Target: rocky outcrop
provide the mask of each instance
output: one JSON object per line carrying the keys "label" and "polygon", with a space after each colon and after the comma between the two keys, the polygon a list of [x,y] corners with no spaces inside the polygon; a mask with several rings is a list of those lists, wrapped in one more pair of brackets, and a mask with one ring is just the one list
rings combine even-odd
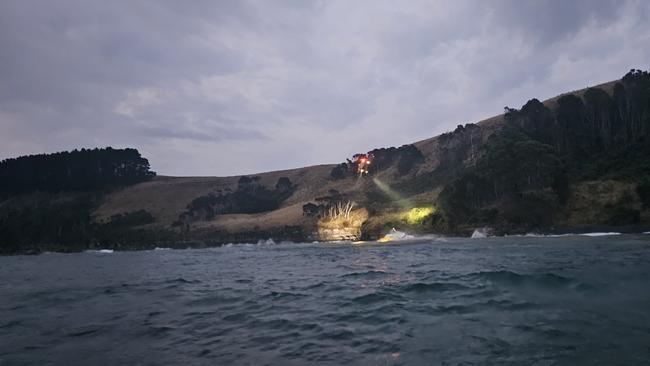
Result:
{"label": "rocky outcrop", "polygon": [[363,208],[352,211],[348,216],[344,216],[333,218],[323,218],[318,220],[316,227],[312,234],[314,240],[323,241],[360,240],[362,233],[362,226],[368,217],[368,211],[364,208]]}
{"label": "rocky outcrop", "polygon": [[355,241],[360,239],[361,235],[361,226],[357,226],[355,227],[327,228],[320,228],[315,232],[313,234],[315,239],[321,241],[335,241],[348,240]]}

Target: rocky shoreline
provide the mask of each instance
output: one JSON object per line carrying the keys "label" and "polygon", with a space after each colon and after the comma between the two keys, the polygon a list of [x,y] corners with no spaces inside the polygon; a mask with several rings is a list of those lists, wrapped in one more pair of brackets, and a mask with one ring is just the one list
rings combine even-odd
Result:
{"label": "rocky shoreline", "polygon": [[[74,253],[88,251],[108,250],[117,251],[130,251],[151,250],[163,248],[168,249],[199,249],[222,246],[232,244],[255,244],[288,242],[293,243],[318,242],[322,243],[347,241],[352,242],[360,240],[373,242],[379,239],[384,235],[367,236],[358,235],[352,228],[337,231],[332,229],[330,239],[324,240],[316,231],[305,231],[299,226],[286,226],[286,227],[273,230],[242,232],[237,233],[217,232],[210,233],[206,232],[190,237],[177,237],[173,239],[138,243],[132,242],[117,242],[109,244],[96,243],[85,247],[74,246],[74,250],[69,246],[62,245],[44,244],[32,247],[26,250],[8,253],[1,253],[0,255],[37,255],[48,252],[65,253]],[[514,234],[496,233],[488,230],[485,236],[478,236],[474,238],[515,236],[530,237],[547,237],[580,235],[589,236],[612,235],[650,235],[650,227],[630,226],[588,226],[590,227],[571,228]],[[445,237],[473,237],[470,235],[441,235]],[[419,240],[417,235],[410,240]],[[422,234],[425,239],[427,234]]]}

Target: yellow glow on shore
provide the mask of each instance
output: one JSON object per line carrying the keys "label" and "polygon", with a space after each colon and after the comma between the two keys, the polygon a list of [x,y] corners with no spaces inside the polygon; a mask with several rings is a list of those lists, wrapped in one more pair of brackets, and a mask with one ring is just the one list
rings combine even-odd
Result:
{"label": "yellow glow on shore", "polygon": [[413,207],[415,204],[410,200],[405,198],[400,194],[394,190],[387,184],[383,182],[376,177],[373,177],[373,182],[378,188],[404,210],[400,215],[400,219],[410,225],[420,225],[429,216],[436,212],[434,205],[428,206]]}
{"label": "yellow glow on shore", "polygon": [[430,206],[428,207],[415,207],[410,209],[410,210],[403,214],[402,218],[410,225],[418,225],[422,223],[424,219],[435,212],[435,208]]}

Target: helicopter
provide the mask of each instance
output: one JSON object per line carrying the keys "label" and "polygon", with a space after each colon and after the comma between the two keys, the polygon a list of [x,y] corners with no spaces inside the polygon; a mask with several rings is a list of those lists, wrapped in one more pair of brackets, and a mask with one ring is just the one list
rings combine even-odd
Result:
{"label": "helicopter", "polygon": [[367,175],[369,172],[370,164],[371,166],[373,158],[372,154],[357,154],[359,155],[355,155],[355,159],[354,162],[357,166],[357,172],[360,176]]}

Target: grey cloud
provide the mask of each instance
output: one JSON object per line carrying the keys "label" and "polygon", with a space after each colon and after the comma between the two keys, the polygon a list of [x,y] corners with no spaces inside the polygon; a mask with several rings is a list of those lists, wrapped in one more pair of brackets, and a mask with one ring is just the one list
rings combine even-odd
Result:
{"label": "grey cloud", "polygon": [[566,39],[582,28],[588,22],[592,21],[596,22],[601,26],[605,26],[616,19],[616,15],[621,7],[621,2],[609,0],[584,0],[562,1],[548,0],[530,1],[502,0],[495,2],[493,12],[497,25],[502,24],[506,27],[528,34],[532,39],[539,41],[542,46]]}
{"label": "grey cloud", "polygon": [[180,128],[167,128],[153,125],[155,126],[144,126],[139,129],[143,134],[149,138],[170,138],[194,140],[209,142],[218,142],[226,139],[235,140],[247,140],[264,139],[265,137],[259,132],[230,127],[228,128],[211,126],[210,128],[203,130],[187,130],[180,126]]}

